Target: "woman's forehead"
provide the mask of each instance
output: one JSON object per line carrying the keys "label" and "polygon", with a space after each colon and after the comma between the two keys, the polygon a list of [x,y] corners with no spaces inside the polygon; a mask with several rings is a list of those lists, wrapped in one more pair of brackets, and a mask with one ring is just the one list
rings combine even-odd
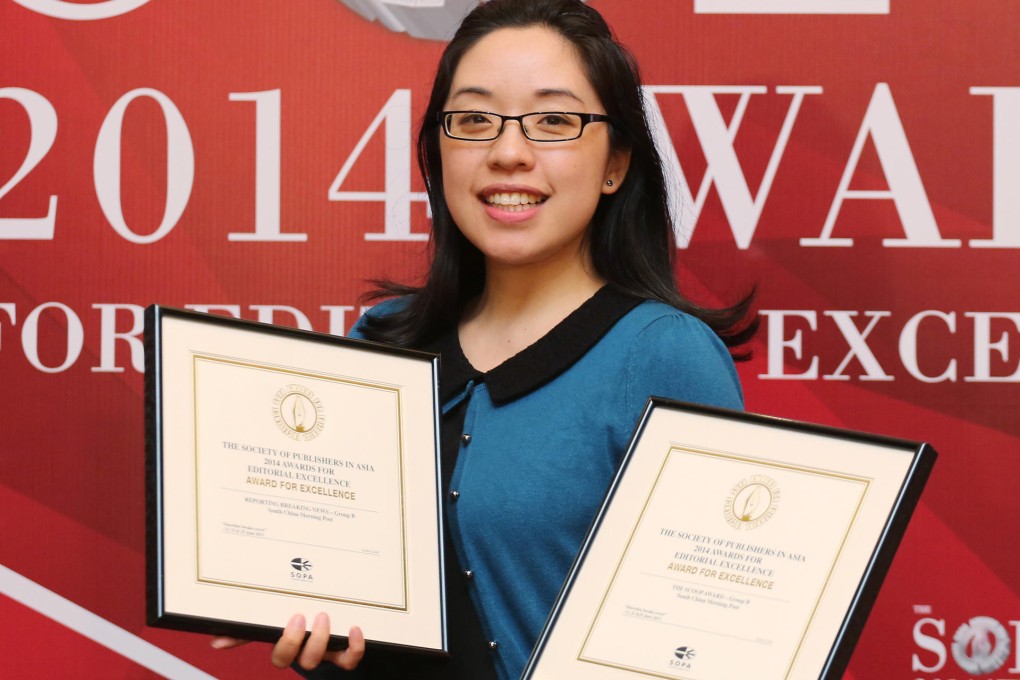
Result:
{"label": "woman's forehead", "polygon": [[499,29],[485,36],[464,53],[454,74],[452,85],[447,99],[448,103],[475,101],[512,104],[534,101],[573,101],[579,106],[598,106],[598,97],[588,79],[580,57],[574,45],[558,33],[546,27],[535,27]]}

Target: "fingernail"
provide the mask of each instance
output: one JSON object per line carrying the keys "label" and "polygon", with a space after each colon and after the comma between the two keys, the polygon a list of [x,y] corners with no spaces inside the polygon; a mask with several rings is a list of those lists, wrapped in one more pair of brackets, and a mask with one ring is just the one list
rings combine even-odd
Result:
{"label": "fingernail", "polygon": [[296,614],[287,622],[286,629],[290,631],[300,630],[304,630],[306,626],[305,625],[304,617],[300,614]]}

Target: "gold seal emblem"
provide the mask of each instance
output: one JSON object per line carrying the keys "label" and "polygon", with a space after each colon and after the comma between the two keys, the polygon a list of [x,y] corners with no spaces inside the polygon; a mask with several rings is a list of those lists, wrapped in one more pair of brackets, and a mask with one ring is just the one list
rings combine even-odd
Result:
{"label": "gold seal emblem", "polygon": [[298,441],[307,441],[319,435],[324,428],[325,420],[322,404],[313,391],[301,385],[289,384],[277,391],[273,399],[273,414],[276,424],[284,434]]}
{"label": "gold seal emblem", "polygon": [[759,527],[770,519],[776,511],[781,494],[775,481],[764,475],[752,475],[742,480],[733,486],[725,502],[724,515],[728,524],[739,530],[749,530]]}

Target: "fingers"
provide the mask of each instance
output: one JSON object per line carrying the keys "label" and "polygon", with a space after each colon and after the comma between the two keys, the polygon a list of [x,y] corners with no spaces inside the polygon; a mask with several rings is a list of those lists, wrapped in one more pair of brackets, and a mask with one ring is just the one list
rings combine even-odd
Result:
{"label": "fingers", "polygon": [[298,664],[306,670],[312,670],[320,664],[326,653],[330,635],[330,623],[328,615],[324,613],[318,613],[314,619],[311,632],[306,641],[298,659]]}
{"label": "fingers", "polygon": [[[304,638],[306,625],[304,617],[297,613],[288,622],[280,638],[274,646],[271,653],[271,661],[277,668],[285,668],[291,665],[301,649]],[[312,665],[306,669],[314,668]]]}
{"label": "fingers", "polygon": [[[314,619],[311,632],[305,640],[305,618],[298,614],[291,618],[271,653],[272,663],[279,668],[289,667],[296,659],[299,666],[306,670],[313,670],[325,659],[345,670],[352,670],[357,667],[365,653],[365,639],[362,630],[356,626],[350,628],[347,649],[334,652],[326,651],[330,636],[330,621],[327,614],[319,613]],[[214,647],[217,640],[225,640],[228,645],[232,639],[228,638],[217,638],[214,642]]]}
{"label": "fingers", "polygon": [[362,631],[358,626],[354,626],[349,630],[348,641],[348,648],[345,650],[327,653],[326,658],[341,668],[350,671],[357,667],[365,653],[365,639]]}
{"label": "fingers", "polygon": [[210,643],[210,646],[215,649],[227,649],[237,647],[248,643],[250,641],[241,639],[222,636],[218,636],[213,638]]}

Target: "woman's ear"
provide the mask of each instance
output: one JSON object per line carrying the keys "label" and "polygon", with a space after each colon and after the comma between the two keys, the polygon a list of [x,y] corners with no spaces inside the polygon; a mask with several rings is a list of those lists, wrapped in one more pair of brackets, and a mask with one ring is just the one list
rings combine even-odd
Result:
{"label": "woman's ear", "polygon": [[631,158],[631,153],[630,149],[612,151],[607,165],[602,188],[602,194],[612,194],[616,192],[625,179]]}

